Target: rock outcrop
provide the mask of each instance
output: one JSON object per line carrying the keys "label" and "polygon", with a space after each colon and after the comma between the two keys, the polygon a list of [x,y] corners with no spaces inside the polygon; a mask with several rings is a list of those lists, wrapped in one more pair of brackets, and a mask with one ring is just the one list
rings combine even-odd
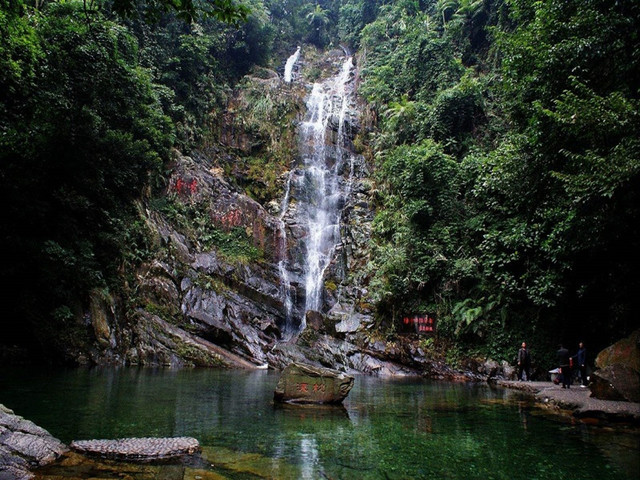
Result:
{"label": "rock outcrop", "polygon": [[640,372],[640,329],[635,331],[627,337],[622,339],[603,350],[597,356],[595,362],[596,368],[600,369],[615,364],[621,364],[636,371]]}
{"label": "rock outcrop", "polygon": [[281,374],[274,392],[274,400],[278,402],[301,403],[336,404],[342,403],[354,385],[354,378],[336,370],[297,363],[292,363],[285,368]]}
{"label": "rock outcrop", "polygon": [[19,480],[32,478],[31,470],[52,463],[67,450],[66,446],[44,429],[17,415],[11,410],[0,404],[0,480]]}
{"label": "rock outcrop", "polygon": [[[385,341],[373,338],[377,329],[369,299],[367,269],[375,190],[365,155],[356,152],[357,135],[367,132],[367,122],[360,120],[354,96],[339,116],[331,115],[327,136],[346,133],[340,152],[328,146],[327,162],[336,168],[341,194],[339,201],[340,215],[332,227],[339,231],[338,242],[327,255],[328,263],[321,273],[319,301],[311,317],[307,317],[305,273],[301,262],[309,235],[299,216],[302,200],[295,195],[297,177],[303,180],[296,124],[303,120],[304,98],[311,92],[302,82],[284,86],[273,72],[256,72],[242,83],[229,105],[230,111],[216,120],[222,124],[211,126],[220,136],[188,156],[175,151],[164,196],[138,207],[151,254],[134,272],[126,272],[127,282],[120,297],[99,291],[93,292],[87,309],[78,321],[78,328],[84,328],[93,344],[67,352],[79,363],[182,367],[201,366],[281,369],[293,361],[334,368],[348,373],[359,372],[380,375],[427,375],[451,378],[455,373],[427,359],[417,340]],[[342,50],[300,60],[320,65],[321,75],[334,76],[344,62]],[[278,110],[277,117],[270,109],[252,108],[257,97]],[[312,320],[306,331],[298,331],[306,319]],[[355,86],[357,74],[351,73],[349,89]]]}
{"label": "rock outcrop", "polygon": [[640,402],[640,374],[636,371],[622,364],[613,364],[607,366],[592,373],[589,386],[593,397],[598,399],[636,402]]}
{"label": "rock outcrop", "polygon": [[619,341],[599,353],[595,362],[597,369],[591,374],[590,387],[593,397],[605,400],[621,400],[633,402],[640,402],[640,330],[636,330],[630,336]]}

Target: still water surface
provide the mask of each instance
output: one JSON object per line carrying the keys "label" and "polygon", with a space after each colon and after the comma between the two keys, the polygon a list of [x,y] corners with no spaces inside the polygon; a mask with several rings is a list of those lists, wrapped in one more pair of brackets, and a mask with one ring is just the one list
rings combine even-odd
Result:
{"label": "still water surface", "polygon": [[[96,369],[47,370],[0,370],[0,402],[46,429],[65,442],[82,439],[142,436],[194,436],[205,447],[199,464],[177,467],[157,466],[138,471],[128,470],[129,478],[205,478],[251,479],[262,478],[304,479],[574,479],[639,479],[640,436],[631,432],[559,421],[541,414],[512,392],[481,385],[444,383],[417,379],[383,379],[360,376],[343,407],[302,407],[273,405],[272,396],[278,377],[277,373],[212,370]],[[79,470],[68,478],[96,478],[97,472]],[[123,473],[102,473],[100,478],[122,478]],[[59,467],[50,471],[62,476],[72,469]]]}

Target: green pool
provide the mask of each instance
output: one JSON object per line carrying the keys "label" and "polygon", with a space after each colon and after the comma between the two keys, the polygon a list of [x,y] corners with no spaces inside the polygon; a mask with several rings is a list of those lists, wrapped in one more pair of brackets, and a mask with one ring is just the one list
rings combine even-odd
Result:
{"label": "green pool", "polygon": [[384,379],[359,376],[343,407],[301,407],[273,405],[272,396],[279,374],[265,371],[118,369],[97,368],[60,370],[0,369],[0,402],[43,427],[65,442],[82,439],[140,436],[195,436],[203,447],[202,457],[182,464],[145,465],[141,467],[104,462],[89,466],[68,460],[41,472],[41,478],[81,478],[244,479],[270,478],[297,479],[483,479],[527,480],[542,479],[632,479],[640,477],[640,436],[627,429],[589,426],[544,415],[515,393],[482,385],[437,382],[418,379]]}

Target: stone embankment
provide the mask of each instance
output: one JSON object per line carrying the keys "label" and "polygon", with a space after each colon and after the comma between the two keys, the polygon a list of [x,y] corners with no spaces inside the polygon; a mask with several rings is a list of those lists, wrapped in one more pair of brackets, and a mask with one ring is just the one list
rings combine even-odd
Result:
{"label": "stone embankment", "polygon": [[495,384],[507,388],[520,390],[534,396],[536,403],[546,408],[552,409],[562,413],[568,413],[577,418],[602,420],[614,423],[627,423],[640,426],[640,403],[622,401],[602,400],[592,397],[590,389],[575,385],[568,389],[563,389],[561,385],[556,385],[551,382],[536,382],[501,380],[497,380]]}

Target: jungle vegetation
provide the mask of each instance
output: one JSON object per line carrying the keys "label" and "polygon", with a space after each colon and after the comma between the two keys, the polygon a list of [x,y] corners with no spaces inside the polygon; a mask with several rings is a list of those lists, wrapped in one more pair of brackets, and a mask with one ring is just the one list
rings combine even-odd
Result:
{"label": "jungle vegetation", "polygon": [[636,328],[639,308],[640,168],[640,4],[626,0],[261,0],[194,2],[145,1],[0,0],[0,187],[3,202],[0,271],[10,303],[4,307],[2,344],[43,346],[50,334],[68,327],[92,290],[119,291],[126,285],[128,272],[150,255],[151,246],[139,210],[163,189],[172,147],[188,152],[211,139],[211,127],[239,80],[255,66],[276,66],[301,43],[324,49],[343,45],[356,52],[361,74],[359,91],[369,119],[356,142],[375,168],[375,220],[367,278],[381,333],[392,336],[396,320],[407,314],[429,313],[437,316],[440,339],[458,349],[505,358],[523,338],[549,352],[558,340],[602,347]]}

